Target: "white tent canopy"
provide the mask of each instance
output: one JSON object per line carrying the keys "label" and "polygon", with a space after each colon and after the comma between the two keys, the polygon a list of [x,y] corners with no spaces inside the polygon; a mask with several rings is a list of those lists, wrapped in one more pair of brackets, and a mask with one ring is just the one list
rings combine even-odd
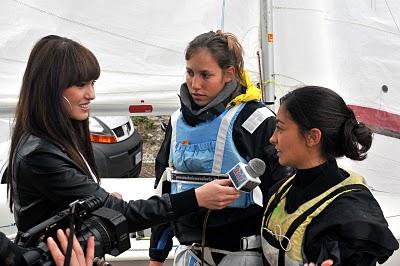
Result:
{"label": "white tent canopy", "polygon": [[[356,0],[346,1],[342,0],[316,1],[274,1],[275,61],[275,75],[278,86],[277,95],[281,90],[287,90],[302,84],[314,84],[323,85],[333,89],[342,95],[348,103],[380,109],[400,115],[400,94],[398,89],[400,85],[400,2],[393,0]],[[387,85],[389,89],[387,93],[382,92],[382,85]]]}
{"label": "white tent canopy", "polygon": [[[245,48],[245,66],[251,73],[254,79],[258,79],[258,63],[256,54],[260,46],[259,36],[260,22],[259,0],[201,0],[170,1],[154,0],[116,1],[102,0],[94,1],[3,0],[0,9],[0,116],[12,116],[28,56],[33,44],[44,35],[55,34],[71,38],[78,41],[93,51],[101,64],[102,74],[96,85],[97,99],[92,103],[97,114],[128,114],[128,105],[145,103],[154,105],[154,113],[169,113],[177,107],[179,86],[184,80],[185,70],[184,51],[189,41],[202,32],[219,29],[235,33]],[[400,85],[400,32],[398,21],[400,17],[400,2],[393,0],[378,0],[328,1],[309,0],[295,1],[273,0],[274,60],[277,98],[297,85],[310,84],[322,85],[335,89],[351,104],[376,108],[400,115],[400,93],[395,91]],[[388,86],[388,93],[383,92],[382,85]]]}
{"label": "white tent canopy", "polygon": [[0,17],[0,115],[9,116],[13,113],[23,74],[30,51],[35,42],[45,35],[54,34],[70,38],[79,42],[90,49],[97,57],[102,69],[102,73],[96,85],[96,100],[92,103],[96,114],[128,114],[128,105],[145,103],[154,105],[154,114],[161,113],[168,114],[177,108],[179,87],[185,78],[185,68],[184,51],[189,41],[199,34],[211,30],[217,30],[223,26],[225,30],[234,32],[246,48],[246,67],[253,72],[257,71],[256,51],[258,50],[258,28],[259,20],[258,1],[228,1],[224,6],[222,1],[209,0],[171,1],[154,0],[131,1],[113,0],[79,1],[75,0],[63,1],[38,0],[22,1],[4,0],[1,4]]}

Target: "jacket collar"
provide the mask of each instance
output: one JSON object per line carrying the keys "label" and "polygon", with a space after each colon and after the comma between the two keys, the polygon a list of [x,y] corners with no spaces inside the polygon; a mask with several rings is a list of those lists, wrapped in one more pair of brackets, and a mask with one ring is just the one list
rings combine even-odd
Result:
{"label": "jacket collar", "polygon": [[180,90],[180,95],[181,109],[183,116],[185,120],[189,125],[194,126],[200,123],[210,120],[219,115],[225,110],[228,103],[234,98],[239,95],[243,93],[243,89],[241,85],[235,80],[227,83],[224,88],[210,103],[203,107],[201,107],[195,104],[190,94],[186,83],[182,84]]}

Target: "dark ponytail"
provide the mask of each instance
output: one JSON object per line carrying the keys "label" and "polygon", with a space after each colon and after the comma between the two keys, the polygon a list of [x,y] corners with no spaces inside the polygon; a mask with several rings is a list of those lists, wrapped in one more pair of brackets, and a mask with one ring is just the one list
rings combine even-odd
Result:
{"label": "dark ponytail", "polygon": [[331,90],[326,88],[314,86],[306,86],[294,90],[281,98],[281,104],[284,105],[293,120],[299,127],[301,132],[304,133],[314,128],[318,128],[322,133],[321,142],[321,153],[325,158],[346,156],[351,159],[360,161],[365,159],[372,143],[372,130],[362,123],[358,123],[353,111],[348,107],[342,98],[338,94]]}
{"label": "dark ponytail", "polygon": [[367,155],[367,151],[370,149],[372,142],[372,133],[371,129],[367,127],[364,123],[358,123],[354,115],[353,110],[349,109],[351,113],[353,113],[352,117],[348,119],[344,122],[343,130],[343,134],[342,149],[345,156],[351,159],[360,161],[365,159]]}

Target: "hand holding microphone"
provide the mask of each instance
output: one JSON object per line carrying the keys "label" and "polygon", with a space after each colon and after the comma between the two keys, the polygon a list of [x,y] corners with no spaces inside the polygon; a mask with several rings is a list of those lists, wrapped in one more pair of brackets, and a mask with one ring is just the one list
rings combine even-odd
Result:
{"label": "hand holding microphone", "polygon": [[247,164],[240,162],[238,163],[226,173],[222,174],[205,173],[197,172],[181,172],[173,170],[168,172],[167,179],[172,183],[171,188],[171,193],[175,194],[179,192],[185,191],[192,188],[197,188],[205,184],[217,179],[224,179],[229,178],[233,184],[236,189],[243,192],[249,192],[259,185],[261,182],[258,177],[262,175],[265,171],[266,166],[263,160],[255,158],[250,160]]}
{"label": "hand holding microphone", "polygon": [[241,162],[237,164],[230,170],[229,170],[227,174],[232,182],[236,189],[243,192],[250,192],[261,183],[259,178],[265,171],[266,166],[264,162],[260,158],[255,158],[250,160],[247,164]]}

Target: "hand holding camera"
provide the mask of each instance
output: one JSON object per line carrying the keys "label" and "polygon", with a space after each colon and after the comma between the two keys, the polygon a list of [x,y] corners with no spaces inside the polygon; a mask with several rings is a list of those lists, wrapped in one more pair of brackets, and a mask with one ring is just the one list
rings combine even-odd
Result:
{"label": "hand holding camera", "polygon": [[[93,261],[93,257],[103,257],[106,253],[115,256],[130,248],[130,244],[127,221],[125,217],[120,213],[108,208],[102,207],[103,203],[97,198],[92,196],[82,200],[78,200],[70,204],[70,208],[58,213],[54,216],[32,228],[25,232],[21,233],[17,238],[18,245],[23,248],[29,248],[29,251],[22,255],[25,261],[29,265],[40,265],[51,266],[60,264],[64,257],[67,262],[71,259],[71,265],[86,265],[87,259]],[[68,237],[73,236],[68,242],[64,233],[61,229],[66,229]],[[59,240],[62,252],[60,250],[54,242],[55,238]],[[84,259],[83,250],[85,250],[88,257]],[[49,245],[46,245],[46,240]]]}
{"label": "hand holding camera", "polygon": [[[70,266],[92,266],[94,258],[94,237],[90,236],[88,239],[86,249],[86,256],[84,253],[75,235],[73,241],[73,249],[71,255]],[[60,266],[64,265],[65,259],[64,253],[65,254],[67,250],[68,238],[70,234],[70,229],[66,229],[66,235],[63,230],[59,229],[57,231],[57,238],[61,247],[61,251],[60,249],[55,241],[52,237],[47,238],[47,244],[56,266]]]}

